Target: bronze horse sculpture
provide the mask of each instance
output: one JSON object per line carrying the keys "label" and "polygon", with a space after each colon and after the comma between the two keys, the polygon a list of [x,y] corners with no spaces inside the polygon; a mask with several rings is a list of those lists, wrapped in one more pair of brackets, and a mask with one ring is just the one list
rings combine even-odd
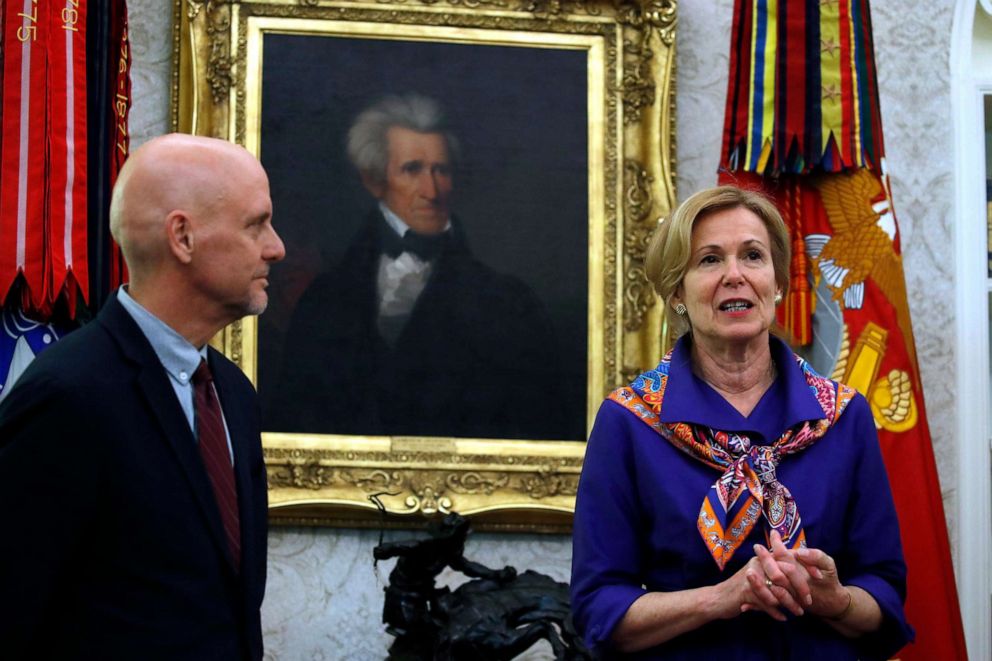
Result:
{"label": "bronze horse sculpture", "polygon": [[[396,639],[390,649],[389,661],[425,660],[442,661],[478,660],[500,661],[512,659],[542,639],[548,640],[558,661],[576,661],[590,658],[572,626],[567,585],[530,570],[520,575],[510,566],[495,570],[465,559],[463,554],[470,523],[454,512],[429,526],[430,538],[381,543],[374,550],[375,561],[398,557],[386,588],[383,621]],[[447,566],[473,579],[453,590],[435,585],[435,579]]]}

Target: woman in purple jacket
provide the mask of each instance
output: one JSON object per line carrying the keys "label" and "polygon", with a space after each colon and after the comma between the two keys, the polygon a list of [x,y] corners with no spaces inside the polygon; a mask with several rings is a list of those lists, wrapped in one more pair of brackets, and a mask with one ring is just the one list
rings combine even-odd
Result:
{"label": "woman in purple jacket", "polygon": [[647,253],[648,275],[665,304],[671,325],[686,332],[659,365],[613,393],[601,407],[588,444],[576,505],[571,589],[575,621],[587,644],[602,656],[647,659],[886,659],[914,636],[904,617],[905,574],[898,524],[869,406],[860,393],[819,375],[769,331],[789,281],[790,241],[780,214],[765,197],[732,187],[720,187],[693,194],[658,228]]}

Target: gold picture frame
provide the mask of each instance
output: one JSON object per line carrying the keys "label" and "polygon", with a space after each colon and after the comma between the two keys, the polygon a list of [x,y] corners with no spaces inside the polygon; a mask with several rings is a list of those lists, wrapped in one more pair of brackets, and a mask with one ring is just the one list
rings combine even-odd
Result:
{"label": "gold picture frame", "polygon": [[[415,43],[569,50],[584,57],[586,80],[588,229],[585,433],[589,430],[602,397],[659,358],[666,330],[659,307],[643,273],[643,254],[650,232],[674,204],[674,44],[677,1],[423,0],[345,1],[335,0],[253,1],[176,0],[173,125],[179,131],[230,139],[258,155],[262,146],[262,84],[268,35],[293,35]],[[263,432],[263,445],[268,469],[270,517],[274,523],[313,525],[390,526],[418,524],[425,516],[457,510],[483,529],[565,532],[570,526],[585,444],[580,441],[364,436]],[[213,342],[257,383],[259,367],[259,319],[247,317],[224,330]],[[383,517],[369,496],[375,496],[388,514]],[[286,222],[276,205],[276,226]]]}

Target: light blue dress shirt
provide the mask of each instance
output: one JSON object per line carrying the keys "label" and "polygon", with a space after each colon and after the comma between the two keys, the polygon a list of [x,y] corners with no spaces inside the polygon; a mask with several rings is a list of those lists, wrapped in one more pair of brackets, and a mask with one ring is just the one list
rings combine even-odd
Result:
{"label": "light blue dress shirt", "polygon": [[[195,437],[197,437],[192,385],[191,380],[201,360],[205,360],[207,356],[207,346],[197,349],[177,332],[146,309],[133,299],[122,285],[118,290],[118,300],[134,320],[151,345],[167,374],[189,425]],[[234,460],[229,430],[224,418],[225,435],[232,464]]]}

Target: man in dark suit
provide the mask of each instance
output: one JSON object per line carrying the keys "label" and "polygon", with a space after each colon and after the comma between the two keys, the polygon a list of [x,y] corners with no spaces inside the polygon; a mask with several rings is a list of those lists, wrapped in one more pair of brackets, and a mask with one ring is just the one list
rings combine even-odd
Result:
{"label": "man in dark suit", "polygon": [[536,295],[516,277],[499,273],[476,259],[468,248],[463,227],[450,210],[458,142],[447,129],[439,106],[431,99],[416,94],[386,98],[359,114],[348,134],[348,153],[366,188],[378,203],[338,264],[308,287],[294,312],[286,346],[286,366],[271,405],[273,430],[318,433],[520,438],[563,438],[561,406],[549,381],[555,379],[558,351],[552,327]]}
{"label": "man in dark suit", "polygon": [[232,320],[264,310],[269,266],[284,256],[284,246],[272,226],[268,180],[258,161],[242,148],[220,140],[173,135],[153,139],[130,155],[112,193],[111,227],[128,263],[130,280],[90,323],[38,356],[0,407],[0,655],[5,659],[261,659],[260,609],[266,577],[267,493],[255,392],[241,371],[206,342]]}

